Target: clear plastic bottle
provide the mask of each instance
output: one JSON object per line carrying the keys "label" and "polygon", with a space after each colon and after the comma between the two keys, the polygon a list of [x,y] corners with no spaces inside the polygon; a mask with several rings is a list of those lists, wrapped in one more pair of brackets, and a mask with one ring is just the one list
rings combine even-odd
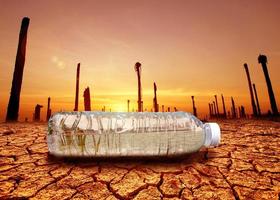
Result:
{"label": "clear plastic bottle", "polygon": [[57,156],[75,156],[98,157],[140,156],[170,156],[190,153],[198,151],[202,146],[209,147],[218,145],[220,141],[220,129],[217,123],[203,123],[191,114],[184,112],[158,112],[156,113],[150,112],[61,112],[53,115],[50,119],[48,125],[48,131],[47,140],[50,153]]}

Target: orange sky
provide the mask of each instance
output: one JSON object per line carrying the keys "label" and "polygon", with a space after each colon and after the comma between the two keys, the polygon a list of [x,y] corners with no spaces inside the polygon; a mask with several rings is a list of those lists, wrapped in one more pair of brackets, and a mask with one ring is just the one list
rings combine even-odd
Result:
{"label": "orange sky", "polygon": [[115,111],[126,111],[127,99],[131,99],[132,107],[136,108],[137,92],[137,79],[133,64],[138,61],[142,63],[142,76],[144,108],[151,109],[153,94],[153,80],[158,84],[158,102],[167,106],[176,107],[181,110],[192,111],[190,95],[195,95],[198,112],[201,117],[208,113],[208,102],[213,100],[213,95],[224,93],[227,109],[230,107],[230,96],[234,96],[238,105],[245,105],[247,111],[251,112],[250,100],[246,76],[243,67],[244,62],[248,63],[252,81],[256,84],[262,111],[267,111],[269,107],[269,101],[264,77],[261,66],[257,63],[257,54],[262,53],[268,56],[268,66],[278,107],[280,103],[280,30],[279,26],[280,12],[280,1],[252,1],[183,1],[148,0],[144,1],[91,1],[39,1],[35,0],[15,1],[1,0],[0,6],[0,122],[5,118],[14,67],[20,25],[22,17],[26,16],[30,18],[26,59],[22,89],[19,115],[21,120],[27,117],[31,120],[34,107],[37,103],[44,105],[41,118],[45,118],[46,105],[48,96],[52,97],[52,111],[65,110],[73,110],[74,104],[76,63],[81,62],[80,102],[80,109],[83,109],[82,91],[88,86],[91,88],[92,108],[99,111],[103,105]]}

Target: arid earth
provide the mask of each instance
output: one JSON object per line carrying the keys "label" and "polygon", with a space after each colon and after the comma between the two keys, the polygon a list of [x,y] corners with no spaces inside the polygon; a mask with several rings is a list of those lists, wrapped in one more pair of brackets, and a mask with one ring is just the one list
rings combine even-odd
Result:
{"label": "arid earth", "polygon": [[0,124],[0,199],[71,199],[143,199],[147,200],[154,199],[238,199],[268,199],[273,200],[279,199],[280,189],[280,123],[276,122],[257,120],[230,120],[218,122],[222,129],[222,135],[221,146],[214,148],[203,148],[197,153],[174,159],[150,159],[88,160],[74,160],[58,159],[48,155],[48,150],[46,141],[47,124],[26,123],[8,124],[4,123]]}

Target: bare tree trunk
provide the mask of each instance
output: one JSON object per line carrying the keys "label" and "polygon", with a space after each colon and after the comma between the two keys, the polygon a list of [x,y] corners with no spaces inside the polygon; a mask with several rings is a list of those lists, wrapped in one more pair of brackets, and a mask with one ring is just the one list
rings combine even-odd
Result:
{"label": "bare tree trunk", "polygon": [[48,121],[51,115],[51,111],[50,104],[51,99],[49,96],[48,99],[47,112],[46,121]]}
{"label": "bare tree trunk", "polygon": [[197,116],[197,110],[195,106],[194,96],[191,96],[192,100],[193,108],[193,112],[194,116],[198,117]]}
{"label": "bare tree trunk", "polygon": [[266,63],[267,65],[267,57],[264,55],[259,55],[258,59],[259,63],[261,63],[265,77],[267,85],[269,96],[271,107],[273,115],[279,115],[279,114],[275,98],[271,82],[268,71],[267,67]]}
{"label": "bare tree trunk", "polygon": [[246,73],[248,81],[249,89],[251,98],[251,102],[253,113],[253,114],[256,118],[257,114],[257,111],[255,102],[253,94],[252,86],[251,82],[250,75],[248,68],[248,66],[245,62],[244,66]]}
{"label": "bare tree trunk", "polygon": [[80,64],[79,62],[77,66],[76,79],[76,87],[75,100],[75,104],[74,111],[78,111],[79,97],[79,86],[80,72]]}
{"label": "bare tree trunk", "polygon": [[23,75],[25,60],[26,49],[27,37],[27,33],[30,19],[26,17],[23,17],[19,37],[18,47],[17,52],[15,65],[11,90],[10,97],[7,110],[6,121],[18,121],[18,116],[20,100],[20,96],[22,83]]}
{"label": "bare tree trunk", "polygon": [[90,90],[88,86],[85,90],[83,95],[84,99],[84,107],[85,111],[91,111],[91,105],[90,94]]}
{"label": "bare tree trunk", "polygon": [[258,96],[255,84],[253,84],[253,88],[254,92],[257,105],[257,107],[258,115],[261,116],[261,112],[259,103]]}
{"label": "bare tree trunk", "polygon": [[157,86],[155,82],[154,83],[154,97],[153,101],[154,107],[154,112],[158,112],[159,111],[157,99]]}
{"label": "bare tree trunk", "polygon": [[226,118],[227,118],[226,110],[225,105],[223,94],[221,94],[222,101],[223,107],[223,117]]}

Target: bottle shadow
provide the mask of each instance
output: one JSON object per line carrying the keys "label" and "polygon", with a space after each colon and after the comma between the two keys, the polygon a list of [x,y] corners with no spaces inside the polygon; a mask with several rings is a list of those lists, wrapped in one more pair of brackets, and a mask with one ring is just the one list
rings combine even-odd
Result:
{"label": "bottle shadow", "polygon": [[192,153],[186,154],[177,155],[157,156],[133,156],[111,157],[76,157],[72,157],[56,156],[49,154],[48,153],[48,158],[47,158],[49,162],[59,163],[61,162],[65,164],[71,164],[69,165],[75,164],[79,165],[79,164],[83,165],[84,164],[99,164],[97,163],[117,164],[115,163],[124,164],[129,163],[130,165],[133,164],[146,163],[144,164],[150,163],[148,164],[157,163],[163,163],[170,164],[170,163],[174,164],[178,163],[179,164],[183,162],[185,164],[190,164],[207,160],[207,150],[203,149],[200,150],[200,151]]}

